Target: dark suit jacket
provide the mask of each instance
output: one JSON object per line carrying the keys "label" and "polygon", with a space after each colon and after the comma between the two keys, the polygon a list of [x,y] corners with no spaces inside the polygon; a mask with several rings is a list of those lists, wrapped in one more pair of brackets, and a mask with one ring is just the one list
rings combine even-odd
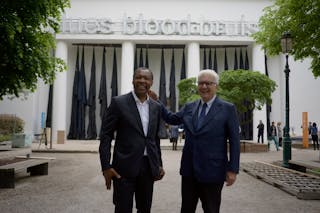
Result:
{"label": "dark suit jacket", "polygon": [[[170,124],[184,124],[185,132],[185,142],[181,162],[180,174],[183,176],[192,176],[201,182],[208,182],[223,183],[225,179],[227,170],[237,173],[239,172],[240,144],[239,133],[239,124],[235,106],[216,97],[209,111],[206,116],[204,121],[200,127],[196,130],[196,125],[198,118],[198,111],[200,103],[200,100],[187,104],[178,112],[174,114],[166,110],[165,107],[162,107],[163,119]],[[227,142],[229,142],[230,147],[229,158],[227,151]]]}
{"label": "dark suit jacket", "polygon": [[[159,176],[159,168],[162,164],[160,145],[160,140],[158,136],[158,132],[161,112],[161,107],[158,103],[150,99],[149,102],[149,124],[147,137],[144,134],[143,129],[138,109],[132,93],[130,93],[113,98],[110,105],[104,114],[102,122],[100,137],[100,144],[99,148],[102,170],[105,170],[111,167],[115,169],[122,177],[135,177],[138,175],[144,154],[144,150],[146,146],[153,177]],[[111,151],[110,153],[111,143],[116,133],[115,143],[113,153],[112,163],[110,165]]]}

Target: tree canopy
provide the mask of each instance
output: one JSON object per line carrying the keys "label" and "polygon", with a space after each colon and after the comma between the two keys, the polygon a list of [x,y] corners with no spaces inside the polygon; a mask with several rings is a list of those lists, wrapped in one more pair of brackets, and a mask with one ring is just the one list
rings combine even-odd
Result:
{"label": "tree canopy", "polygon": [[305,0],[301,1],[293,0],[275,0],[274,5],[264,8],[264,14],[259,21],[259,31],[253,34],[253,36],[257,43],[261,44],[266,51],[268,55],[277,55],[281,50],[280,41],[281,37],[284,32],[290,32],[293,38],[293,49],[291,54],[293,55],[295,60],[301,60],[310,57],[312,61],[311,64],[311,69],[315,77],[320,76],[320,21],[320,0]]}
{"label": "tree canopy", "polygon": [[[257,71],[242,70],[223,71],[220,75],[218,94],[222,99],[229,101],[235,104],[240,112],[244,112],[250,110],[256,109],[261,110],[263,105],[272,103],[271,93],[275,91],[276,83],[267,76]],[[248,104],[247,106],[243,104],[245,99]]]}
{"label": "tree canopy", "polygon": [[69,6],[69,0],[1,0],[0,9],[0,83],[0,101],[6,95],[14,95],[19,97],[19,92],[26,89],[32,91],[36,90],[38,78],[43,79],[45,83],[49,83],[53,81],[56,72],[65,70],[65,63],[60,59],[54,57],[52,53],[55,46],[55,40],[54,33],[58,33],[61,19],[61,15],[64,11],[64,8]]}
{"label": "tree canopy", "polygon": [[[235,104],[239,112],[244,112],[250,110],[256,109],[260,110],[264,104],[272,104],[271,94],[275,91],[276,83],[265,75],[257,71],[243,70],[231,70],[229,71],[225,71],[220,74],[219,86],[217,92],[218,96],[225,100]],[[200,98],[200,97],[197,93],[196,77],[185,79],[180,81],[178,85],[179,91],[179,103],[182,105]],[[248,105],[244,105],[243,103],[246,99]]]}
{"label": "tree canopy", "polygon": [[177,86],[178,86],[179,92],[179,105],[183,105],[189,102],[195,101],[196,100],[200,98],[197,91],[197,84],[195,76],[190,78],[187,78],[180,81]]}

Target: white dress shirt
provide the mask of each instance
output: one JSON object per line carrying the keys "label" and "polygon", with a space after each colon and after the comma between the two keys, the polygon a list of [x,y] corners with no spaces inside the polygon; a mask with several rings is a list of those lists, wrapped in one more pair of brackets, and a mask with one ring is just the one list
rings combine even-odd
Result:
{"label": "white dress shirt", "polygon": [[[132,91],[132,93],[134,97],[136,103],[137,109],[138,109],[141,121],[143,128],[144,134],[146,137],[148,133],[149,119],[149,96],[147,96],[147,100],[146,100],[143,102],[141,102],[139,98],[136,95],[134,91]],[[147,155],[147,151],[145,146],[144,155]]]}

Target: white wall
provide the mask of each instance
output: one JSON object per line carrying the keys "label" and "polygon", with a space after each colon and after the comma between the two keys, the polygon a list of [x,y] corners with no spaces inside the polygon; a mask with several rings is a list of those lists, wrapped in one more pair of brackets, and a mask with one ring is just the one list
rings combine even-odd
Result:
{"label": "white wall", "polygon": [[47,111],[48,91],[48,87],[40,80],[38,83],[38,89],[33,93],[28,94],[25,99],[23,94],[20,98],[11,98],[5,97],[0,103],[0,114],[13,114],[20,118],[25,122],[24,131],[26,134],[30,134],[32,135],[36,133],[41,133],[41,113]]}
{"label": "white wall", "polygon": [[[166,19],[181,20],[190,15],[192,20],[199,21],[206,19],[210,20],[239,21],[244,14],[244,21],[258,21],[264,7],[269,5],[273,2],[269,0],[202,0],[198,1],[186,0],[165,0],[161,1],[151,0],[130,1],[126,0],[71,0],[71,8],[67,9],[65,16],[69,18],[110,18],[115,21],[121,21],[125,15],[137,19],[141,13],[144,19],[154,18],[162,20]],[[126,39],[136,44],[186,44],[190,41],[197,42],[201,45],[241,44],[249,45],[248,51],[250,68],[255,69],[263,66],[256,65],[252,66],[254,58],[251,48],[254,44],[252,38],[248,37],[216,36],[198,36],[190,37],[186,36],[142,35],[136,35],[132,36],[79,34],[75,35],[58,34],[56,39],[65,41],[68,45],[67,97],[66,122],[66,136],[69,131],[71,112],[72,90],[76,57],[76,47],[71,43],[96,43],[115,43],[119,44]],[[317,93],[320,88],[320,79],[314,79],[311,72],[308,68],[311,61],[296,62],[290,57],[289,65],[291,70],[290,77],[290,126],[294,127],[296,135],[301,135],[301,114],[305,111],[309,112],[309,120],[320,123],[320,102]],[[48,87],[39,82],[40,86],[36,93],[32,94],[27,101],[5,100],[0,102],[0,113],[11,113],[22,117],[26,122],[26,131],[32,131],[37,134],[40,129],[40,120],[42,111],[46,112]],[[284,55],[268,58],[268,65],[270,78],[276,81],[278,85],[276,91],[272,94],[273,100],[271,116],[271,121],[280,121],[284,124],[285,85],[284,76]],[[149,49],[149,65],[154,74],[154,84],[152,89],[158,92],[159,86],[161,49]],[[113,57],[113,48],[107,48],[106,62],[107,68],[107,83],[109,103],[110,103],[111,84]],[[98,97],[102,60],[102,47],[95,47],[96,61],[96,93]],[[92,54],[92,47],[85,46],[85,69],[87,84],[87,92],[89,89]],[[176,83],[180,77],[182,49],[175,49]],[[169,83],[171,60],[171,49],[165,49],[166,78]],[[224,67],[224,49],[217,49],[218,67],[220,72]],[[121,48],[117,48],[118,83],[120,84],[121,66]],[[228,48],[227,51],[229,64],[229,68],[233,69],[234,48]],[[97,99],[96,119],[99,132],[100,122],[99,113],[100,105]],[[264,113],[255,112],[254,131],[256,133],[256,123]],[[200,50],[200,64],[202,69],[203,55],[204,51]],[[126,83],[131,84],[132,76],[126,76]],[[169,96],[169,86],[167,86],[167,96]],[[185,53],[187,61],[187,49]],[[263,72],[265,70],[257,70]]]}
{"label": "white wall", "polygon": [[[290,134],[294,135],[302,135],[302,131],[301,127],[302,123],[302,112],[308,112],[309,121],[320,123],[320,103],[317,91],[320,91],[320,78],[315,79],[309,67],[311,62],[308,59],[303,62],[299,61],[294,61],[293,57],[289,55],[289,66],[290,70],[289,79],[290,121]],[[280,56],[270,58],[268,65],[270,78],[276,81],[278,86],[272,96],[273,100],[271,116],[271,121],[282,122],[283,127],[285,124],[285,76],[284,72],[285,64],[285,55],[278,55]]]}
{"label": "white wall", "polygon": [[32,133],[33,129],[34,122],[38,122],[35,119],[33,105],[34,95],[30,94],[27,99],[22,101],[21,99],[15,98],[11,100],[6,98],[0,102],[0,113],[3,114],[11,114],[15,115],[20,118],[25,122],[24,131],[26,133]]}
{"label": "white wall", "polygon": [[190,0],[165,0],[161,1],[155,0],[142,0],[138,1],[122,0],[92,0],[88,1],[84,0],[71,0],[71,9],[67,9],[67,17],[111,17],[121,19],[125,12],[128,16],[137,17],[139,13],[143,13],[145,18],[157,18],[161,19],[165,18],[174,19],[184,19],[189,13],[194,19],[199,19],[203,18],[225,20],[236,19],[240,19],[241,15],[245,15],[246,19],[254,21],[260,17],[263,8],[271,3],[269,0],[258,0],[260,1],[245,0],[241,1],[237,0],[200,0],[196,1]]}
{"label": "white wall", "polygon": [[294,132],[298,135],[302,135],[302,131],[301,127],[302,123],[302,112],[308,112],[308,121],[315,122],[319,125],[320,121],[320,97],[318,91],[320,91],[320,78],[315,79],[309,67],[311,63],[310,60],[307,60],[303,63],[299,61],[294,61],[293,57],[289,57],[290,76],[290,80],[289,84],[290,88],[290,129],[292,133],[292,128],[294,128]]}

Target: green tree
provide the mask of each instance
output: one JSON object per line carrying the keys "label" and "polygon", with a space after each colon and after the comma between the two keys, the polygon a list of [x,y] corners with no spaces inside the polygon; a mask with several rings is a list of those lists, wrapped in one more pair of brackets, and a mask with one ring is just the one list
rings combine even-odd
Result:
{"label": "green tree", "polygon": [[[256,71],[244,70],[237,70],[233,71],[225,71],[220,74],[220,79],[217,93],[219,97],[225,100],[235,104],[239,112],[244,112],[250,110],[256,109],[260,110],[263,105],[272,103],[271,94],[275,91],[276,83],[265,75],[261,73]],[[179,91],[179,103],[182,105],[188,102],[193,101],[200,98],[197,92],[196,77],[185,79],[180,81],[178,85]],[[247,105],[243,105],[245,99],[249,104]]]}
{"label": "green tree", "polygon": [[259,31],[253,34],[253,37],[257,43],[261,44],[266,51],[268,55],[276,55],[281,51],[280,40],[283,33],[287,31],[290,32],[293,38],[293,49],[291,54],[293,55],[295,60],[301,60],[310,57],[312,60],[311,65],[311,69],[315,77],[320,76],[320,21],[320,0],[305,0],[301,1],[295,0],[275,0],[274,5],[264,8],[264,14],[259,21]]}
{"label": "green tree", "polygon": [[69,6],[69,0],[1,0],[0,9],[0,89],[0,101],[6,95],[14,95],[19,98],[19,92],[26,89],[32,91],[36,89],[38,78],[43,79],[45,83],[49,83],[53,81],[56,71],[60,72],[65,70],[66,64],[60,59],[52,56],[52,51],[55,47],[55,42],[54,33],[58,33],[61,19],[61,15],[64,11],[64,8]]}
{"label": "green tree", "polygon": [[200,98],[200,97],[197,92],[197,84],[195,76],[190,78],[187,78],[180,81],[177,86],[178,86],[179,92],[179,105],[183,105],[189,102],[191,102]]}
{"label": "green tree", "polygon": [[[236,70],[234,71],[226,71],[221,73],[220,76],[218,95],[223,99],[230,102],[234,103],[237,107],[238,111],[243,112],[250,110],[256,109],[261,110],[263,105],[272,103],[271,93],[275,91],[276,87],[276,83],[265,75],[257,71],[241,70]],[[246,107],[243,103],[245,99],[249,103]]]}

